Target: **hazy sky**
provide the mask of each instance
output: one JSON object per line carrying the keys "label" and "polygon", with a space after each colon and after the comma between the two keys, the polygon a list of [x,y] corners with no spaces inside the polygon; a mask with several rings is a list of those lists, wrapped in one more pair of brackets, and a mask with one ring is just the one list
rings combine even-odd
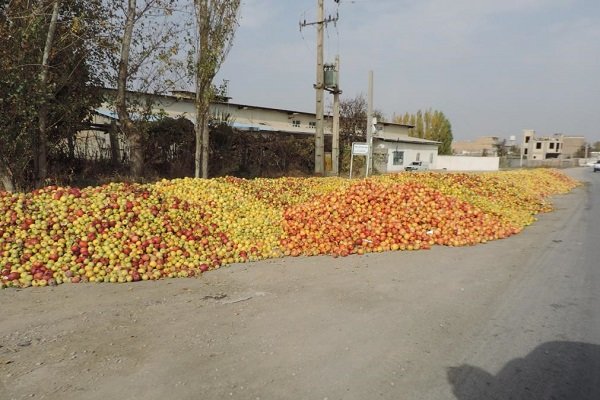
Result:
{"label": "hazy sky", "polygon": [[[341,59],[341,86],[347,99],[367,92],[368,70],[374,70],[375,108],[383,111],[389,121],[396,114],[430,108],[443,111],[452,123],[455,138],[460,140],[489,135],[505,137],[520,135],[523,129],[534,129],[540,135],[559,133],[584,136],[590,141],[600,140],[600,0],[340,0],[338,26],[328,25],[325,37],[325,60],[333,61],[337,53]],[[235,102],[314,112],[316,63],[315,27],[299,28],[299,20],[315,21],[317,0],[242,0],[241,21],[233,47],[217,79],[230,79],[229,93]],[[325,0],[326,14],[335,14],[339,6],[332,0]],[[326,104],[331,104],[332,96],[326,94]]]}

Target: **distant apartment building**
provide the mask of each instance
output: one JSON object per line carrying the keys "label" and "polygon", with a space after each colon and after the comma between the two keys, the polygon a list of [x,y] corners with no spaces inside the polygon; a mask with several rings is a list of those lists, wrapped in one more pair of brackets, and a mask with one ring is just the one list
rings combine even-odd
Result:
{"label": "distant apartment building", "polygon": [[533,130],[524,130],[522,146],[524,158],[528,160],[541,160],[561,158],[561,156],[564,146],[564,135],[560,134],[555,134],[551,136],[536,136],[535,131]]}

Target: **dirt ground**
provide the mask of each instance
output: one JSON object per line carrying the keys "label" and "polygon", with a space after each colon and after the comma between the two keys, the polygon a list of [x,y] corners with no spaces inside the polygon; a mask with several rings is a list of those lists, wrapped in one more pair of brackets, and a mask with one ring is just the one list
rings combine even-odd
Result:
{"label": "dirt ground", "polygon": [[130,284],[65,284],[58,287],[0,291],[0,399],[274,399],[366,399],[435,398],[425,393],[438,393],[439,398],[453,398],[446,369],[465,360],[473,334],[490,321],[499,301],[518,281],[528,277],[523,265],[531,256],[531,249],[549,241],[549,232],[556,232],[586,199],[585,189],[577,189],[574,193],[557,198],[558,209],[515,237],[474,247],[456,248],[437,247],[428,251],[382,253],[342,258],[321,257],[280,259],[226,267],[192,279],[178,279]]}

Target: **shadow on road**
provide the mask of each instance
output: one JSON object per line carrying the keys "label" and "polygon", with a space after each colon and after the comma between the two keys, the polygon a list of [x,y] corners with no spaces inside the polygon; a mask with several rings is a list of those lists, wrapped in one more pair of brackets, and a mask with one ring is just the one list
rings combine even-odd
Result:
{"label": "shadow on road", "polygon": [[497,375],[493,375],[479,368],[468,365],[448,368],[447,373],[448,380],[452,386],[454,395],[460,400],[518,400],[522,399],[539,400],[549,399],[556,400],[600,400],[600,346],[586,343],[557,341],[544,343],[536,348],[524,358],[517,358],[507,363]]}

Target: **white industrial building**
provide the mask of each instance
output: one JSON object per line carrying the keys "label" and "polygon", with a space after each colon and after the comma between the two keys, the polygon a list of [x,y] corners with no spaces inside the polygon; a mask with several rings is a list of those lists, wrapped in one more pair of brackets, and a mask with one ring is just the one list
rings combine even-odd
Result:
{"label": "white industrial building", "polygon": [[[229,124],[233,129],[256,132],[283,133],[299,135],[314,135],[316,131],[316,118],[314,113],[229,102],[229,98],[211,103],[210,113],[216,118]],[[409,136],[410,125],[382,122],[377,124],[377,129],[373,139],[375,168],[379,173],[403,171],[405,166],[414,161],[425,161],[434,169],[437,159],[439,142]],[[77,152],[91,158],[110,157],[111,148],[111,140],[108,127],[112,123],[117,123],[118,119],[116,114],[107,103],[97,110],[93,123],[97,130],[80,131],[76,144]],[[131,99],[141,104],[148,104],[149,97],[152,105],[152,111],[173,118],[183,117],[195,123],[195,109],[193,92],[175,92],[171,95],[154,95],[134,92],[130,92]],[[113,137],[113,144],[117,144],[120,159],[127,158],[128,152],[128,145],[122,137],[117,138]],[[324,132],[326,136],[332,136],[332,117],[325,117]],[[114,94],[114,90],[106,90],[108,95]]]}

